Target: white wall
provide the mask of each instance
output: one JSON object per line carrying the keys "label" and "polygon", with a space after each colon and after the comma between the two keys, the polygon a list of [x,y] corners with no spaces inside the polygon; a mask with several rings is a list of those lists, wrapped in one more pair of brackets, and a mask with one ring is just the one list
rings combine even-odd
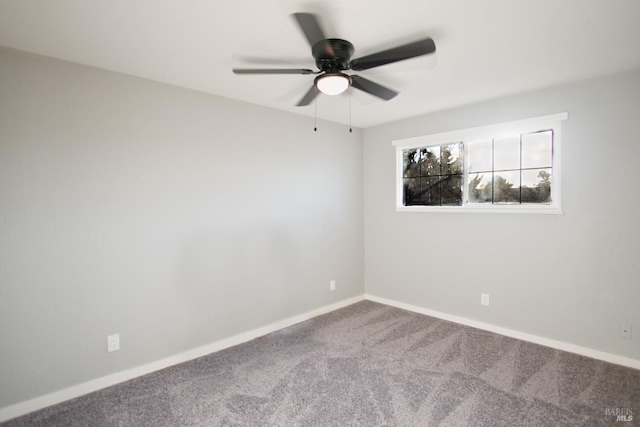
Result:
{"label": "white wall", "polygon": [[[316,134],[311,119],[136,78],[0,48],[0,408],[165,357],[364,293],[362,131],[322,121]],[[120,332],[122,350],[106,353],[106,336]],[[337,279],[337,291],[328,292],[330,279]]]}
{"label": "white wall", "polygon": [[[637,196],[640,177],[640,71],[530,93],[415,118],[364,130],[365,178],[365,281],[368,294],[514,330],[640,360],[640,218],[640,200]],[[393,140],[550,114],[568,111],[569,117],[562,127],[562,215],[504,214],[395,213],[395,151],[391,144]],[[626,340],[619,337],[619,329],[622,322],[635,325],[634,339]],[[487,308],[480,305],[480,292],[491,294],[491,305]]]}

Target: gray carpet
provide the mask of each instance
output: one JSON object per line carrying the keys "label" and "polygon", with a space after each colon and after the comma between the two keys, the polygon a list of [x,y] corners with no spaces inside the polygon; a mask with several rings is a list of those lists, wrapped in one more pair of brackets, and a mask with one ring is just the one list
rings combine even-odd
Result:
{"label": "gray carpet", "polygon": [[615,422],[614,408],[631,409],[634,420],[620,425],[636,425],[640,416],[640,371],[622,367],[371,302],[364,301],[226,350],[126,382],[7,422],[4,426],[349,426],[608,426]]}

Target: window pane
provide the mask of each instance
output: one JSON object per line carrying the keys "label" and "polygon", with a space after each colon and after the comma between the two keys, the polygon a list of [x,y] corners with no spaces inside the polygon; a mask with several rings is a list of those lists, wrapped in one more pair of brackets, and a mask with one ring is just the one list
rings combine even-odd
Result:
{"label": "window pane", "polygon": [[440,186],[439,186],[441,179],[438,177],[426,177],[422,178],[404,178],[404,202],[405,206],[425,205],[433,205],[437,206],[440,205]]}
{"label": "window pane", "polygon": [[492,141],[479,141],[468,143],[469,172],[487,172],[492,171]]}
{"label": "window pane", "polygon": [[424,195],[423,198],[424,205],[437,206],[441,205],[441,198],[440,183],[442,179],[441,177],[432,177],[428,178],[423,178],[422,181],[423,188],[422,189]]}
{"label": "window pane", "polygon": [[549,169],[535,169],[522,171],[522,203],[528,203],[551,204],[551,176],[552,169],[548,168]]}
{"label": "window pane", "polygon": [[445,177],[440,184],[441,205],[446,206],[462,206],[462,193],[463,179],[462,175],[450,175]]}
{"label": "window pane", "polygon": [[469,174],[469,191],[468,195],[469,203],[492,203],[492,173],[485,173],[483,174],[476,174],[473,177]]}
{"label": "window pane", "polygon": [[419,176],[420,166],[419,167],[420,153],[420,149],[413,149],[409,150],[403,150],[403,177],[415,177]]}
{"label": "window pane", "polygon": [[403,180],[404,194],[404,205],[407,206],[417,205],[421,204],[419,199],[421,187],[420,178],[406,178]]}
{"label": "window pane", "polygon": [[450,174],[462,174],[463,170],[463,146],[461,142],[459,143],[451,144],[442,146],[441,155],[441,167],[443,175]]}
{"label": "window pane", "polygon": [[502,171],[495,173],[493,185],[494,193],[494,203],[520,203],[520,171]]}
{"label": "window pane", "polygon": [[535,168],[550,168],[552,165],[552,145],[553,135],[552,131],[548,131],[544,132],[541,132],[522,135],[522,169]]}
{"label": "window pane", "polygon": [[441,151],[440,146],[434,146],[432,147],[428,147],[423,150],[425,154],[422,163],[422,170],[421,175],[426,176],[441,175],[440,164],[440,155]]}
{"label": "window pane", "polygon": [[507,170],[514,170],[520,168],[520,137],[498,138],[494,140],[494,171]]}

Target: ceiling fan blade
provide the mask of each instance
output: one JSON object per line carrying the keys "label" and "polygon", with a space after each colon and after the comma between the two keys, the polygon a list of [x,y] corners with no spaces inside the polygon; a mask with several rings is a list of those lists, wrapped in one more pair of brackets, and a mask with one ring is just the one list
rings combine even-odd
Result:
{"label": "ceiling fan blade", "polygon": [[234,54],[232,58],[233,63],[240,65],[243,67],[251,66],[260,67],[295,67],[308,61],[308,57],[303,56],[295,58],[293,56],[285,57],[270,57],[254,55]]}
{"label": "ceiling fan blade", "polygon": [[434,41],[430,38],[421,40],[376,53],[352,60],[350,64],[350,68],[355,71],[360,71],[387,64],[435,52],[436,48]]}
{"label": "ceiling fan blade", "polygon": [[321,28],[316,15],[308,13],[294,13],[293,15],[308,41],[309,45],[312,46],[319,41],[327,39],[326,38]]}
{"label": "ceiling fan blade", "polygon": [[314,74],[315,72],[309,69],[251,69],[239,68],[235,68],[231,71],[236,74]]}
{"label": "ceiling fan blade", "polygon": [[352,80],[351,86],[357,89],[361,90],[370,94],[376,96],[385,100],[389,100],[395,97],[398,93],[388,88],[378,84],[372,81],[357,75],[351,75],[351,82]]}
{"label": "ceiling fan blade", "polygon": [[315,85],[314,84],[300,100],[296,106],[304,106],[308,105],[315,99],[318,94],[319,90],[317,89]]}

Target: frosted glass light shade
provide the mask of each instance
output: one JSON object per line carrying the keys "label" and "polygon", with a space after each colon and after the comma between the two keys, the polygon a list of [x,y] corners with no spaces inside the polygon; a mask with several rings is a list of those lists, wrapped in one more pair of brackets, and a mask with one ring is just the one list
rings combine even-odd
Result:
{"label": "frosted glass light shade", "polygon": [[350,80],[348,76],[344,74],[338,73],[331,74],[326,74],[318,77],[315,82],[318,89],[323,93],[330,95],[337,95],[345,91],[350,85]]}

